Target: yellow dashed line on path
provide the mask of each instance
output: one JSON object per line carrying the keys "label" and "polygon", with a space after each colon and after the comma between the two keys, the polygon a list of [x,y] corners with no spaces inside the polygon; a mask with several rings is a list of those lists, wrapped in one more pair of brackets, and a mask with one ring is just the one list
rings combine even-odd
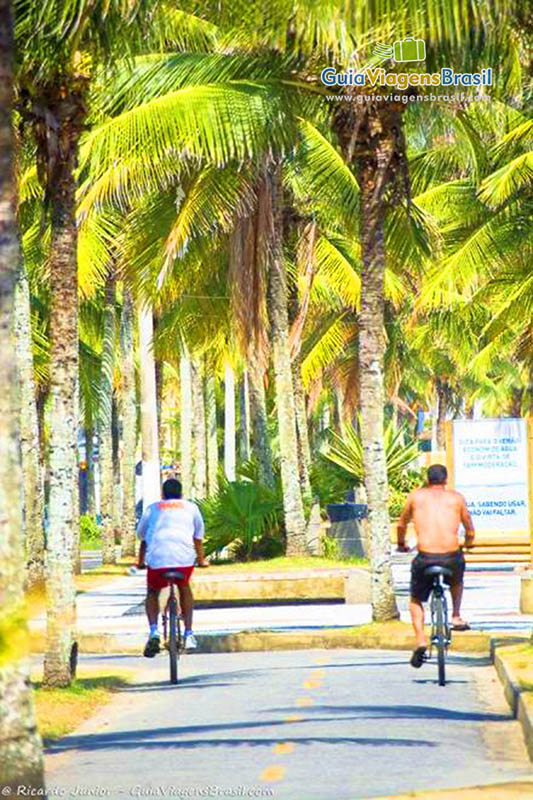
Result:
{"label": "yellow dashed line on path", "polygon": [[303,684],[303,688],[308,689],[316,689],[321,687],[322,685],[322,681],[309,679],[311,680],[306,680]]}
{"label": "yellow dashed line on path", "polygon": [[297,698],[296,702],[296,706],[303,707],[310,706],[314,704],[314,700],[310,697],[305,696],[303,697]]}
{"label": "yellow dashed line on path", "polygon": [[279,742],[274,746],[273,750],[275,754],[283,755],[292,753],[294,750],[294,743],[290,742]]}
{"label": "yellow dashed line on path", "polygon": [[267,782],[275,782],[281,780],[284,776],[286,772],[286,767],[275,765],[276,766],[271,766],[264,769],[260,776],[260,780]]}
{"label": "yellow dashed line on path", "polygon": [[330,663],[330,659],[325,658],[321,657],[323,658],[318,658],[314,659],[314,663],[318,665],[324,665]]}
{"label": "yellow dashed line on path", "polygon": [[299,722],[303,720],[303,717],[300,715],[292,714],[294,715],[290,715],[284,719],[284,722],[288,723]]}

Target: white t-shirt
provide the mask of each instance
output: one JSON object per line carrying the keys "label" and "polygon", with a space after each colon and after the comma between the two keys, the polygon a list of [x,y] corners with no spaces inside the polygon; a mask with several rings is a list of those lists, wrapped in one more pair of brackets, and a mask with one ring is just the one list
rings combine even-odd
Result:
{"label": "white t-shirt", "polygon": [[138,525],[137,534],[140,539],[146,542],[146,555],[145,559],[148,566],[153,569],[165,567],[169,568],[194,565],[196,556],[193,539],[202,540],[204,533],[204,523],[198,507],[192,502],[181,499],[169,499],[150,504],[145,511]]}

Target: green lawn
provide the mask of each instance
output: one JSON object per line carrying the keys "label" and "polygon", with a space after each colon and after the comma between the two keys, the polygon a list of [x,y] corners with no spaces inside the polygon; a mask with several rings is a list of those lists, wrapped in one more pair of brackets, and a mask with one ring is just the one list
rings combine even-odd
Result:
{"label": "green lawn", "polygon": [[498,649],[498,653],[502,658],[511,668],[521,688],[528,692],[533,692],[533,644],[522,644],[514,646],[502,648]]}
{"label": "green lawn", "polygon": [[97,711],[99,707],[110,701],[115,693],[121,688],[128,685],[128,674],[88,674],[84,671],[73,683],[70,687],[58,689],[43,688],[40,682],[34,682],[34,697],[38,730],[44,740],[54,740],[66,735]]}
{"label": "green lawn", "polygon": [[368,560],[363,558],[331,559],[315,556],[291,557],[284,556],[265,560],[261,560],[246,562],[212,563],[206,573],[210,571],[217,572],[271,572],[291,570],[318,569],[330,569],[354,567],[368,568]]}

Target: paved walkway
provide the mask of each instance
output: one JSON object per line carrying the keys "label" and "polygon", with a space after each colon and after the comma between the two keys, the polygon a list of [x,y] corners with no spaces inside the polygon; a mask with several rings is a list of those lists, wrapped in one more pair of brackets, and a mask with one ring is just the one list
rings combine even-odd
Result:
{"label": "paved walkway", "polygon": [[[418,672],[409,667],[406,653],[340,650],[266,653],[196,654],[180,660],[180,684],[170,686],[165,655],[151,661],[136,684],[122,691],[114,703],[50,749],[47,758],[49,797],[69,799],[90,794],[115,800],[133,797],[271,797],[287,800],[355,800],[412,791],[533,779],[518,723],[511,718],[496,676],[484,659],[452,656],[449,661],[449,684],[443,688],[436,685],[436,664],[427,664]],[[124,666],[139,659],[122,659]]]}
{"label": "paved walkway", "polygon": [[[356,626],[371,621],[371,607],[365,604],[349,605],[341,603],[313,603],[276,606],[250,606],[223,608],[199,608],[195,613],[194,627],[198,633],[209,634],[236,632],[244,630],[299,630]],[[84,592],[78,596],[78,620],[80,630],[86,633],[110,633],[120,636],[123,644],[141,646],[146,634],[146,624],[144,616],[145,572],[131,576],[122,576],[98,589]],[[520,576],[513,568],[491,565],[470,567],[466,573],[463,616],[471,622],[473,629],[497,631],[503,630],[530,631],[533,627],[533,617],[519,614]],[[396,557],[393,569],[399,609],[403,620],[408,621],[409,557]],[[44,613],[30,624],[35,629],[43,629],[45,624]]]}

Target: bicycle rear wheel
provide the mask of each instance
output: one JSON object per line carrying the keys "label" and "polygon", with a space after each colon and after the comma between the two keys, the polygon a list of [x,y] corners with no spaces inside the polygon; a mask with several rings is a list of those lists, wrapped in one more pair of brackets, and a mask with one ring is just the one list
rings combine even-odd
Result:
{"label": "bicycle rear wheel", "polygon": [[179,625],[177,610],[177,603],[174,596],[169,599],[169,651],[170,673],[170,682],[177,685],[178,679],[178,671],[179,643],[178,639],[180,638]]}
{"label": "bicycle rear wheel", "polygon": [[437,649],[438,671],[438,682],[440,686],[445,686],[446,681],[445,676],[445,661],[447,637],[447,633],[445,623],[445,615],[443,601],[443,596],[435,596],[435,642]]}

